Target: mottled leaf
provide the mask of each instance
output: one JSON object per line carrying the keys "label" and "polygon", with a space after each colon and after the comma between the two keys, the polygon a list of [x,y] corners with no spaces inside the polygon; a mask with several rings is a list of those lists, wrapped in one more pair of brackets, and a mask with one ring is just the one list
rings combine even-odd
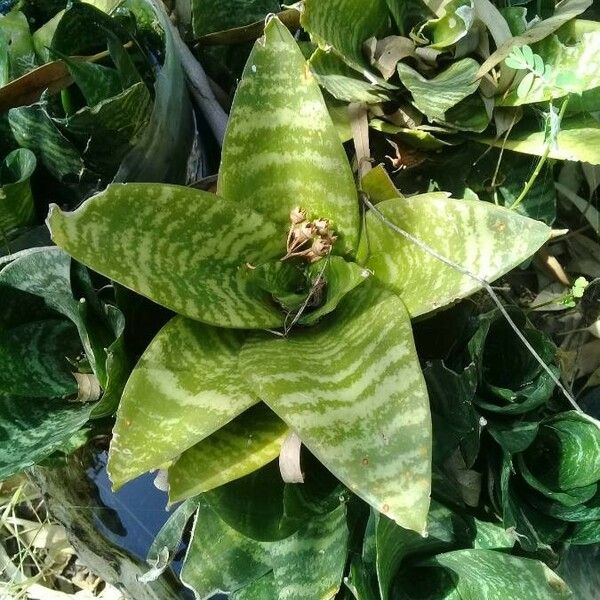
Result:
{"label": "mottled leaf", "polygon": [[333,228],[340,238],[333,250],[344,254],[356,247],[359,223],[358,207],[352,172],[316,82],[300,50],[288,30],[275,17],[266,25],[264,37],[256,43],[246,65],[242,79],[237,89],[225,138],[217,192],[227,200],[242,203],[272,220],[283,236],[290,226],[289,213],[294,207],[301,207],[310,219],[325,218],[331,219]]}
{"label": "mottled leaf", "polygon": [[169,469],[169,500],[175,502],[215,488],[246,475],[260,468],[277,458],[288,430],[287,426],[268,408],[262,403],[251,408],[199,443],[185,451]]}
{"label": "mottled leaf", "polygon": [[26,398],[57,398],[77,394],[77,383],[71,373],[75,368],[67,361],[76,359],[81,350],[80,341],[75,328],[69,321],[46,320],[27,323],[0,333],[0,394],[15,396]]}
{"label": "mottled leaf", "polygon": [[[276,327],[282,322],[282,315],[267,299],[265,293],[249,284],[246,264],[257,264],[284,255],[285,232],[278,233],[275,227],[261,215],[220,199],[211,194],[189,188],[154,184],[112,184],[106,190],[88,200],[73,213],[63,213],[55,206],[51,207],[48,223],[54,241],[82,263],[162,305],[194,319],[225,327],[258,328]],[[111,253],[98,251],[111,246]]]}
{"label": "mottled leaf", "polygon": [[479,64],[474,60],[467,57],[452,64],[443,71],[430,79],[426,78],[413,68],[404,63],[399,63],[397,67],[401,82],[412,94],[416,107],[431,120],[443,121],[448,110],[455,106],[462,100],[474,93],[479,88],[479,81],[474,79]]}
{"label": "mottled leaf", "polygon": [[159,333],[150,345],[135,368],[125,388],[119,409],[109,456],[108,470],[115,489],[143,473],[160,467],[200,441],[218,430],[255,403],[257,399],[244,388],[237,370],[238,353],[245,336],[240,332],[214,328],[180,317],[175,317]]}
{"label": "mottled leaf", "polygon": [[286,338],[255,336],[243,348],[240,366],[245,376],[263,400],[298,433],[304,444],[349,488],[376,508],[407,528],[423,531],[429,502],[431,448],[430,421],[426,392],[413,345],[410,324],[401,301],[394,296],[365,283],[344,298],[333,315],[308,331],[296,330]]}
{"label": "mottled leaf", "polygon": [[[536,251],[548,238],[550,231],[544,224],[521,216],[509,210],[478,201],[451,199],[444,193],[431,193],[400,199],[392,199],[378,204],[377,208],[388,221],[412,235],[445,258],[456,263],[479,278],[492,281],[518,265]],[[469,295],[482,287],[478,281],[448,266],[384,223],[372,211],[368,213],[357,261],[372,270],[375,276],[394,289],[400,294],[412,318]]]}
{"label": "mottled leaf", "polygon": [[0,233],[30,224],[34,216],[34,204],[29,180],[36,167],[36,159],[34,154],[28,150],[21,148],[12,152],[5,158],[0,167]]}
{"label": "mottled leaf", "polygon": [[3,441],[0,447],[0,479],[6,479],[12,475],[18,473],[48,457],[53,451],[59,448],[71,438],[87,421],[91,410],[89,405],[75,404],[39,398],[31,399],[0,396],[0,435]]}

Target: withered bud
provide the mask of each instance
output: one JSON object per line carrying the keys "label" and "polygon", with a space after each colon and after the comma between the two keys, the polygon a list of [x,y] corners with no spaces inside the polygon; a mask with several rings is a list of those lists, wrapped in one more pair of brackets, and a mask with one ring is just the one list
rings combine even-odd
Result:
{"label": "withered bud", "polygon": [[305,212],[299,207],[295,207],[297,208],[292,209],[290,213],[290,219],[293,225],[296,225],[302,222],[306,219],[306,215]]}
{"label": "withered bud", "polygon": [[313,222],[314,226],[316,230],[319,235],[324,236],[329,235],[329,220],[325,219],[318,219]]}
{"label": "withered bud", "polygon": [[314,225],[308,222],[304,222],[294,227],[293,236],[294,242],[303,243],[309,240],[313,237],[314,233]]}

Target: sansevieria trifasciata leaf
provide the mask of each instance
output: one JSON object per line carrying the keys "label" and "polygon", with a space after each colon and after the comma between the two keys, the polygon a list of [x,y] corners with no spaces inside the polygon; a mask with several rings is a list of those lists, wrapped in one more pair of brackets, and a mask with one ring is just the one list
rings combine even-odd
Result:
{"label": "sansevieria trifasciata leaf", "polygon": [[298,434],[306,446],[344,483],[356,494],[404,527],[423,533],[429,504],[431,457],[431,429],[428,398],[413,342],[409,317],[402,301],[369,280],[347,295],[334,313],[320,325],[304,330],[296,330],[286,339],[266,334],[253,336],[243,348],[240,363],[243,373],[261,398]]}
{"label": "sansevieria trifasciata leaf", "polygon": [[108,469],[115,488],[147,471],[159,468],[201,440],[211,435],[259,400],[243,387],[237,368],[238,353],[244,338],[244,332],[216,328],[176,316],[159,333],[145,352],[126,385],[118,412],[110,454]]}
{"label": "sansevieria trifasciata leaf", "polygon": [[282,316],[268,300],[266,294],[248,283],[248,266],[283,256],[285,247],[285,231],[280,231],[266,218],[250,209],[233,204],[206,192],[176,186],[144,184],[112,184],[104,191],[88,200],[73,213],[63,213],[53,205],[48,221],[54,241],[84,264],[147,297],[181,314],[207,323],[225,327],[254,328],[276,327],[282,323]]}
{"label": "sansevieria trifasciata leaf", "polygon": [[255,43],[236,93],[224,143],[222,161],[219,174],[218,193],[228,200],[239,202],[263,214],[285,232],[288,226],[290,209],[301,206],[310,219],[325,218],[332,220],[333,228],[340,237],[335,252],[346,253],[356,248],[359,222],[357,198],[352,172],[317,83],[293,37],[282,23],[273,17],[266,26],[264,38]]}

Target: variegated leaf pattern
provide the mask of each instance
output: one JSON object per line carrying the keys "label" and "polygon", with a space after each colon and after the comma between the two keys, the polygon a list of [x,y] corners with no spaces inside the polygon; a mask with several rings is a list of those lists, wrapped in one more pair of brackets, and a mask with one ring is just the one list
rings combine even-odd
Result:
{"label": "variegated leaf pattern", "polygon": [[455,588],[459,599],[464,600],[512,600],[518,598],[522,600],[567,600],[573,597],[564,581],[543,563],[537,560],[515,556],[491,550],[459,550],[439,555],[424,565],[442,567],[453,572],[456,579]]}
{"label": "variegated leaf pattern", "polygon": [[385,0],[372,0],[367,3],[362,0],[329,0],[325,3],[321,0],[305,0],[301,21],[303,28],[308,31],[314,41],[324,48],[333,48],[335,52],[349,64],[358,70],[363,71],[368,64],[363,55],[362,50],[365,41],[381,32],[388,22],[389,14]]}
{"label": "variegated leaf pattern", "polygon": [[76,368],[69,364],[68,359],[75,360],[82,350],[77,330],[71,322],[52,319],[27,323],[0,333],[0,392],[26,398],[58,398],[76,394],[78,388],[77,383],[71,372]]}
{"label": "variegated leaf pattern", "polygon": [[271,562],[268,550],[269,544],[247,538],[220,519],[218,515],[202,502],[195,518],[191,539],[181,573],[181,581],[193,591],[197,599],[208,599],[218,592],[233,592],[253,582],[271,571]]}
{"label": "variegated leaf pattern", "polygon": [[287,425],[279,419],[264,403],[252,407],[225,426],[183,453],[169,469],[168,475],[169,489],[169,498],[171,503],[205,492],[251,473],[277,458],[288,431]]}
{"label": "variegated leaf pattern", "polygon": [[217,192],[228,200],[243,203],[274,221],[281,236],[285,236],[289,227],[289,211],[298,206],[305,210],[309,218],[328,218],[340,238],[336,245],[343,254],[356,248],[359,223],[357,197],[351,170],[317,83],[295,41],[285,26],[275,17],[266,25],[264,37],[256,43],[245,68],[242,79],[237,89],[225,138]]}
{"label": "variegated leaf pattern", "polygon": [[0,233],[5,233],[13,229],[24,226],[30,223],[34,216],[34,204],[29,180],[36,167],[36,158],[32,152],[24,148],[20,148],[10,153],[4,160],[0,169]]}
{"label": "variegated leaf pattern", "polygon": [[218,430],[259,400],[245,389],[238,372],[238,353],[244,339],[244,332],[214,328],[179,316],[174,318],[160,331],[142,356],[126,385],[118,411],[109,454],[108,471],[115,489],[143,473],[160,467],[200,441]]}
{"label": "variegated leaf pattern", "polygon": [[346,507],[342,504],[332,511],[312,518],[304,528],[287,538],[271,545],[270,550],[274,576],[274,586],[279,600],[328,600],[334,597],[339,590],[346,560],[349,533],[346,521]]}
{"label": "variegated leaf pattern", "polygon": [[245,376],[262,399],[297,432],[304,443],[319,460],[356,494],[404,527],[423,533],[429,504],[431,465],[431,426],[427,393],[413,342],[410,321],[401,299],[367,281],[347,295],[329,319],[309,330],[295,330],[288,338],[275,338],[266,334],[253,336],[243,348],[239,362]]}
{"label": "variegated leaf pattern", "polygon": [[64,213],[53,205],[48,220],[54,242],[82,263],[160,304],[186,316],[214,325],[238,328],[263,328],[276,327],[282,323],[282,314],[266,299],[266,294],[250,285],[247,280],[248,266],[284,256],[285,232],[280,232],[262,215],[201,191],[177,186],[152,184],[112,184],[104,191],[89,199],[74,212]]}
{"label": "variegated leaf pattern", "polygon": [[[451,260],[479,278],[491,282],[520,264],[540,248],[549,239],[550,229],[542,223],[519,215],[513,211],[484,202],[452,199],[445,193],[436,192],[405,198],[395,198],[377,204],[377,208],[388,221],[412,235],[445,258]],[[415,317],[465,297],[481,288],[478,281],[445,264],[387,225],[372,210],[367,216],[358,255],[358,262],[372,270],[375,276],[400,294],[411,316]]]}
{"label": "variegated leaf pattern", "polygon": [[51,399],[33,398],[31,399],[0,395],[0,463],[0,479],[4,480],[14,474],[21,472],[46,458],[70,439],[88,420],[92,408],[90,404],[72,403]]}

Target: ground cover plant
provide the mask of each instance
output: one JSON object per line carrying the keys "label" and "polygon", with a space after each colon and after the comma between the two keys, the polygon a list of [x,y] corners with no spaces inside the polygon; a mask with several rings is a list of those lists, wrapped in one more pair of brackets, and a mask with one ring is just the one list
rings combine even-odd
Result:
{"label": "ground cover plant", "polygon": [[[600,180],[599,16],[591,1],[387,0],[305,0],[290,7],[266,0],[28,2],[3,2],[0,20],[0,146],[5,157],[0,170],[0,432],[0,480],[27,470],[49,498],[64,498],[55,474],[65,472],[65,499],[78,484],[72,473],[99,449],[108,448],[108,472],[115,490],[147,472],[157,472],[157,485],[167,491],[172,514],[150,548],[146,573],[128,579],[113,568],[114,584],[130,597],[164,597],[171,562],[186,549],[179,580],[199,599],[223,592],[236,599],[306,598],[411,599],[595,598],[600,534],[600,429],[598,420],[600,228],[596,195]],[[80,500],[90,490],[82,468]]]}

